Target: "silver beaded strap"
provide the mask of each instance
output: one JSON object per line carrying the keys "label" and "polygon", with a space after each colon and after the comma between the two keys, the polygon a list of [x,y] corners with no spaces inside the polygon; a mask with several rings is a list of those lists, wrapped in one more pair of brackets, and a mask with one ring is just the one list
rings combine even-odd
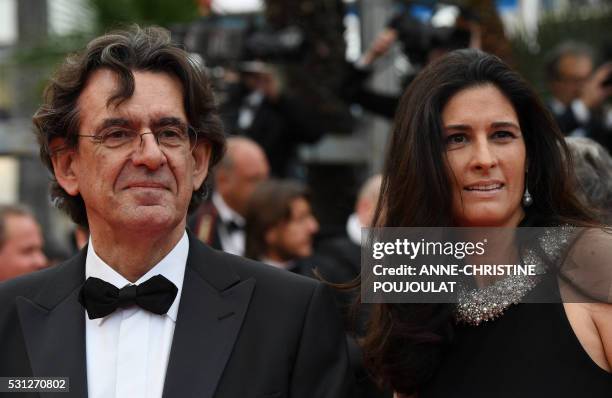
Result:
{"label": "silver beaded strap", "polygon": [[[537,285],[542,279],[543,275],[546,271],[542,259],[532,249],[528,249],[523,256],[523,263],[537,265],[537,275],[533,276],[517,275],[504,278],[484,288],[469,290],[459,287],[458,302],[455,312],[455,319],[457,323],[475,326],[479,325],[483,322],[493,321],[503,315],[504,311],[511,306],[520,303],[523,297]],[[558,261],[564,248],[570,240],[571,234],[575,231],[575,227],[564,225],[559,228],[546,230],[538,240],[546,255],[553,261]]]}

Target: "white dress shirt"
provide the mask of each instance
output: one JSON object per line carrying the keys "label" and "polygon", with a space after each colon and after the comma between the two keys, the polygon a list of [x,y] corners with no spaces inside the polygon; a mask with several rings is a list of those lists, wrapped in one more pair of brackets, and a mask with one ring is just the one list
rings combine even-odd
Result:
{"label": "white dress shirt", "polygon": [[[165,257],[134,284],[139,284],[158,274],[162,275],[175,284],[178,289],[177,295],[167,314],[157,315],[135,306],[118,309],[108,316],[92,320],[86,316],[86,351],[88,398],[161,398],[181,295],[189,244],[187,233]],[[85,267],[85,277],[97,277],[119,288],[129,285],[130,282],[102,261],[97,255],[90,238]]]}
{"label": "white dress shirt", "polygon": [[[349,238],[354,244],[361,246],[362,242],[362,228],[366,228],[361,223],[357,214],[358,213],[352,213],[347,220],[346,227],[346,231]],[[366,233],[366,231],[363,232]]]}
{"label": "white dress shirt", "polygon": [[238,119],[237,123],[239,128],[245,130],[249,128],[252,124],[255,118],[257,110],[261,105],[265,97],[263,93],[259,91],[252,91],[243,101],[238,114]]}
{"label": "white dress shirt", "polygon": [[291,269],[293,265],[293,261],[283,262],[274,260],[267,257],[264,257],[259,260],[265,264],[281,269],[286,270]]}
{"label": "white dress shirt", "polygon": [[[581,125],[585,125],[589,122],[590,118],[590,111],[586,106],[580,99],[576,99],[569,105],[576,119]],[[550,102],[551,107],[553,111],[556,115],[561,115],[566,112],[567,107],[557,99],[553,97]],[[568,133],[568,136],[577,137],[586,137],[587,133],[584,127],[579,127]]]}
{"label": "white dress shirt", "polygon": [[214,192],[212,197],[212,201],[218,212],[220,220],[224,224],[218,229],[222,250],[228,253],[243,256],[245,251],[245,234],[244,230],[235,230],[230,233],[224,225],[232,221],[241,228],[244,228],[246,221],[241,215],[231,208],[226,203],[218,192]]}

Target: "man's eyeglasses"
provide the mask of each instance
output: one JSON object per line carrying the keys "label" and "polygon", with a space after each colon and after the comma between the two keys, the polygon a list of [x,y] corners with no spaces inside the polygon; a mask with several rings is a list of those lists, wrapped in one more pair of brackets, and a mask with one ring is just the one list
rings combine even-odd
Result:
{"label": "man's eyeglasses", "polygon": [[99,144],[109,149],[115,149],[134,148],[142,145],[143,136],[149,134],[153,135],[159,147],[163,149],[174,150],[178,151],[183,150],[192,151],[196,145],[197,141],[197,132],[192,126],[164,126],[149,132],[141,133],[134,130],[122,127],[113,127],[103,131],[95,135],[89,135],[79,134],[78,137],[87,137],[92,139],[94,143]]}

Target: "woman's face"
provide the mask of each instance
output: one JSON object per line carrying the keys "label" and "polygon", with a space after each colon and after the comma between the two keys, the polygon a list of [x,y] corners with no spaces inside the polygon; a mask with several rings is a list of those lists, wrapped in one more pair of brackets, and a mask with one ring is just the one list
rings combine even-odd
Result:
{"label": "woman's face", "polygon": [[468,88],[460,91],[451,98],[444,108],[442,114],[448,171],[453,187],[452,207],[454,223],[458,226],[484,226],[513,227],[518,225],[524,214],[521,203],[525,185],[526,159],[526,150],[517,115],[511,103],[494,85],[489,84]]}

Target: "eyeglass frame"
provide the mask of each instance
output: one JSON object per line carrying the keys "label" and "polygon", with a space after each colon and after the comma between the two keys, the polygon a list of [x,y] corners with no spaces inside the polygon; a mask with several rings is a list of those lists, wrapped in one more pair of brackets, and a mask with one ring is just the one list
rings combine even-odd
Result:
{"label": "eyeglass frame", "polygon": [[[124,130],[135,132],[140,138],[139,149],[143,144],[143,136],[149,134],[153,135],[155,141],[160,149],[165,148],[165,146],[159,143],[159,134],[151,130],[143,133],[139,133],[134,130],[126,129]],[[197,145],[198,139],[198,131],[192,125],[186,124],[189,142],[191,139],[188,132],[192,131],[194,137],[193,144],[190,145],[189,152],[193,151]],[[82,137],[91,138],[93,143],[104,146],[103,142],[100,134],[76,134],[77,137]],[[105,146],[108,150],[114,150],[119,148],[123,145],[116,147],[111,147]],[[162,129],[169,126],[163,126],[159,128]]]}

